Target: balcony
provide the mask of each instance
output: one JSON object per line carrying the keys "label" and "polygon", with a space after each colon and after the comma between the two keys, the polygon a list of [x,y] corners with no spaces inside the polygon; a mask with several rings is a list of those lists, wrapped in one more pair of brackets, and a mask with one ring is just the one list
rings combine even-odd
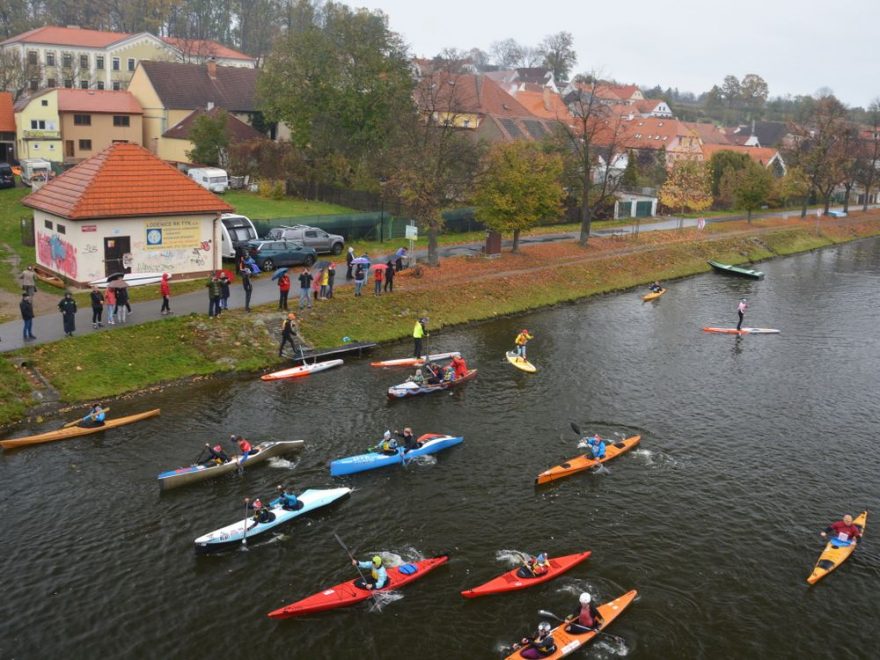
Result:
{"label": "balcony", "polygon": [[23,138],[26,140],[61,140],[61,132],[57,130],[24,129],[23,131]]}

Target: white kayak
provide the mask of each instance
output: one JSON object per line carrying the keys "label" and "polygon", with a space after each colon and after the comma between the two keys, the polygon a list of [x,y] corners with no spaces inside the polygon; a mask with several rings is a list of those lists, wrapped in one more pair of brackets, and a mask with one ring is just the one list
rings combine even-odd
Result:
{"label": "white kayak", "polygon": [[269,510],[269,520],[263,523],[257,522],[251,516],[199,537],[194,540],[196,551],[210,551],[240,544],[267,532],[293,519],[311,511],[328,505],[350,494],[352,489],[345,487],[326,489],[309,489],[296,497],[302,506],[294,510],[283,509],[276,499],[271,504]]}
{"label": "white kayak", "polygon": [[[128,273],[124,275],[122,279],[131,287],[145,285],[161,283],[163,273],[154,272],[154,273],[146,272],[148,273]],[[89,286],[96,286],[100,288],[106,288],[108,285],[108,279],[107,277],[89,282]]]}
{"label": "white kayak", "polygon": [[[425,357],[413,358],[404,358],[372,362],[370,366],[375,367],[392,367],[407,366],[411,367],[424,365],[426,361]],[[427,361],[435,361],[449,359],[460,356],[460,352],[452,352],[432,354],[427,356]]]}
{"label": "white kayak", "polygon": [[310,364],[305,364],[287,369],[262,375],[261,380],[268,381],[288,379],[302,377],[342,365],[343,359],[336,359],[327,361]]}
{"label": "white kayak", "polygon": [[750,334],[779,334],[782,332],[778,329],[750,327],[744,327],[738,330],[735,328],[709,327],[704,327],[702,331],[714,333],[743,335]]}

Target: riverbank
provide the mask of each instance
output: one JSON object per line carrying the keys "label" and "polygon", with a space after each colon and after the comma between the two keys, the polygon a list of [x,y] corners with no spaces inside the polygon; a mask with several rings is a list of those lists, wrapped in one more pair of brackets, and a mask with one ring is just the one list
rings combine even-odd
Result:
{"label": "riverbank", "polygon": [[[445,327],[490,319],[634,287],[656,279],[669,280],[707,271],[709,258],[731,263],[745,263],[805,251],[880,234],[880,211],[838,219],[809,220],[770,218],[751,223],[729,222],[700,231],[693,229],[648,233],[620,238],[592,238],[586,250],[573,242],[532,245],[517,254],[506,253],[496,259],[464,257],[445,259],[438,269],[410,269],[396,278],[393,295],[372,296],[372,280],[360,298],[354,298],[349,290],[301,315],[301,331],[308,342],[318,348],[340,345],[343,338],[387,342],[409,338],[415,318],[427,314],[433,334]],[[23,360],[37,369],[68,404],[115,396],[183,378],[237,371],[256,371],[278,364],[277,347],[280,314],[267,304],[250,314],[232,310],[216,320],[194,314],[61,341],[14,352],[9,358]],[[21,419],[24,411],[34,404],[26,372],[7,362],[0,371],[0,425]]]}

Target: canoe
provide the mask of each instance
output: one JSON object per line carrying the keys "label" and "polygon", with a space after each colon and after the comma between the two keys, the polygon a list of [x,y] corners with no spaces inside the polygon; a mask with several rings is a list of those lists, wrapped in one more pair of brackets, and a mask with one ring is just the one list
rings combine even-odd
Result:
{"label": "canoe", "polygon": [[658,298],[664,294],[667,290],[666,288],[662,288],[657,292],[652,292],[642,296],[642,300],[646,302],[649,301],[654,300]]}
{"label": "canoe", "polygon": [[516,368],[528,373],[535,373],[537,370],[535,366],[530,362],[511,351],[507,351],[506,356],[507,360]]}
{"label": "canoe", "polygon": [[229,473],[252,465],[263,461],[274,456],[278,456],[290,451],[301,448],[305,442],[301,440],[289,441],[265,442],[255,446],[256,453],[249,455],[240,467],[240,457],[234,458],[226,463],[209,465],[196,464],[164,472],[158,475],[161,490],[167,490]]}
{"label": "canoe", "polygon": [[374,452],[352,456],[335,460],[330,463],[330,476],[339,476],[356,473],[378,468],[405,463],[418,456],[433,454],[463,442],[463,437],[437,434],[424,434],[417,439],[424,443],[420,448],[391,455]]}
{"label": "canoe", "polygon": [[[556,645],[556,652],[550,655],[544,656],[545,659],[555,660],[569,655],[582,647],[600,634],[592,630],[578,635],[564,631],[567,624],[562,624],[555,628],[550,633]],[[614,600],[599,606],[597,608],[603,619],[603,623],[598,629],[604,630],[631,604],[638,594],[637,590],[631,590]],[[517,660],[523,658],[520,649],[507,656],[507,660]]]}
{"label": "canoe", "polygon": [[597,460],[590,458],[585,454],[574,458],[540,473],[535,480],[536,485],[545,484],[586,470],[608,461],[628,451],[639,444],[641,436],[635,435],[618,442],[606,445],[606,455],[601,459]]}
{"label": "canoe", "polygon": [[426,384],[418,385],[412,381],[408,381],[398,385],[390,387],[388,391],[388,398],[392,400],[411,397],[424,394],[428,394],[453,388],[472,380],[477,376],[477,369],[472,369],[464,376],[452,381],[444,381],[435,385],[430,385]]}
{"label": "canoe", "polygon": [[260,380],[267,381],[272,381],[302,377],[338,366],[343,364],[343,359],[337,359],[309,364],[305,364],[283,370],[262,375]]}
{"label": "canoe", "polygon": [[781,330],[769,328],[744,327],[739,330],[735,328],[709,327],[703,327],[703,331],[713,333],[741,335],[752,334],[780,334]]}
{"label": "canoe", "polygon": [[328,489],[309,489],[297,496],[302,505],[300,509],[292,510],[284,509],[276,499],[272,502],[269,511],[270,520],[264,523],[254,521],[252,516],[247,519],[247,530],[243,518],[236,522],[196,538],[194,544],[197,552],[208,552],[241,545],[243,540],[246,542],[256,538],[300,516],[333,503],[351,493],[352,489],[343,487]]}
{"label": "canoe", "polygon": [[[375,367],[411,367],[424,365],[426,361],[425,358],[405,358],[371,362],[370,366]],[[461,356],[459,352],[448,352],[428,355],[427,361],[436,361],[450,359],[457,356]]]}
{"label": "canoe", "polygon": [[546,573],[538,576],[528,577],[522,577],[523,567],[511,570],[479,586],[460,592],[464,598],[473,598],[523,589],[552,580],[585,560],[591,555],[589,551],[569,555],[551,558],[549,560],[550,567]]}
{"label": "canoe", "polygon": [[[148,272],[146,273],[128,273],[124,274],[122,279],[131,287],[145,285],[161,283],[163,273],[157,272]],[[106,288],[108,285],[108,278],[106,277],[89,282],[89,286],[96,286],[100,288]]]}
{"label": "canoe", "polygon": [[710,260],[707,263],[717,272],[725,274],[730,274],[760,280],[764,278],[764,273],[756,270],[722,263]]}
{"label": "canoe", "polygon": [[65,289],[66,285],[64,279],[57,275],[39,266],[35,266],[34,271],[35,277],[42,282],[61,289]]}
{"label": "canoe", "polygon": [[[845,543],[841,542],[836,539],[830,539],[827,544],[807,581],[811,586],[840,566],[855,550],[858,544],[856,543]],[[867,510],[854,519],[853,523],[857,526],[864,532],[866,525]]]}
{"label": "canoe", "polygon": [[353,605],[372,598],[370,594],[396,590],[421,577],[448,561],[447,554],[387,569],[389,583],[381,590],[368,590],[354,586],[357,580],[350,580],[268,613],[268,617],[275,619],[284,619]]}
{"label": "canoe", "polygon": [[145,412],[118,418],[106,419],[104,425],[95,427],[82,427],[76,426],[60,429],[37,435],[0,441],[0,447],[11,449],[24,446],[68,439],[91,434],[122,426],[160,415],[160,409],[154,409]]}

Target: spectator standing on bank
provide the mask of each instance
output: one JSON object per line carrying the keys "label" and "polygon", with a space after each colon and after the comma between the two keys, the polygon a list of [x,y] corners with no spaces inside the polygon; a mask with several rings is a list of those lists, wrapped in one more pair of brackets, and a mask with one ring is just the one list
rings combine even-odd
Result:
{"label": "spectator standing on bank", "polygon": [[75,329],[75,317],[77,310],[77,305],[70,292],[67,292],[58,304],[59,311],[62,313],[63,321],[64,334],[69,337],[74,335]]}
{"label": "spectator standing on bank", "polygon": [[313,278],[308,268],[304,268],[299,277],[300,292],[299,305],[299,309],[302,310],[307,305],[310,309],[312,306],[312,301],[310,295]]}
{"label": "spectator standing on bank", "polygon": [[382,293],[382,287],[384,282],[383,273],[385,269],[380,267],[376,267],[374,271],[374,295],[379,297]]}
{"label": "spectator standing on bank", "polygon": [[329,266],[327,271],[328,275],[328,291],[327,298],[329,299],[333,297],[333,293],[334,285],[336,270],[336,264],[332,261]]}
{"label": "spectator standing on bank", "polygon": [[36,292],[36,285],[35,278],[36,276],[33,265],[29,265],[18,277],[21,282],[23,293],[27,294],[31,302]]}
{"label": "spectator standing on bank", "polygon": [[329,267],[321,270],[320,276],[320,287],[319,300],[325,300],[329,299]]}
{"label": "spectator standing on bank", "polygon": [[115,325],[116,300],[116,293],[114,288],[106,288],[104,295],[104,301],[107,311],[107,317],[108,325]]}
{"label": "spectator standing on bank", "polygon": [[37,338],[33,335],[32,328],[34,313],[30,297],[26,292],[23,293],[20,305],[21,316],[23,321],[23,339],[25,342]]}
{"label": "spectator standing on bank", "polygon": [[386,262],[384,291],[387,292],[393,292],[393,282],[395,274],[395,268],[393,263],[390,257],[387,263]]}
{"label": "spectator standing on bank", "polygon": [[162,306],[160,312],[162,315],[171,314],[170,305],[170,299],[171,291],[170,293],[169,274],[167,273],[163,273],[160,285],[160,292],[162,296]]}
{"label": "spectator standing on bank", "polygon": [[366,277],[365,274],[365,269],[363,264],[357,264],[355,270],[354,276],[355,294],[354,292],[355,297],[361,297],[361,291],[365,282]]}
{"label": "spectator standing on bank", "polygon": [[286,272],[278,278],[279,298],[279,310],[288,311],[288,297],[291,284],[290,279]]}
{"label": "spectator standing on bank", "polygon": [[396,255],[396,268],[397,272],[403,271],[404,266],[404,259],[407,258],[408,251],[406,247],[402,247],[397,250]]}
{"label": "spectator standing on bank", "polygon": [[219,280],[216,274],[212,274],[206,286],[209,291],[209,317],[217,317],[221,314],[220,305],[220,298],[221,292]]}
{"label": "spectator standing on bank", "polygon": [[346,280],[352,280],[352,262],[355,257],[353,248],[349,246],[346,256],[347,269],[346,276]]}
{"label": "spectator standing on bank", "polygon": [[116,299],[117,319],[119,323],[126,323],[127,318],[126,314],[131,311],[128,298],[128,291],[126,287],[119,287],[116,291]]}
{"label": "spectator standing on bank", "polygon": [[219,280],[221,292],[220,303],[221,308],[225,311],[228,310],[228,300],[230,296],[230,282],[225,272],[221,272]]}
{"label": "spectator standing on bank", "polygon": [[251,272],[249,267],[246,266],[241,269],[242,286],[245,293],[245,311],[250,313],[250,302],[253,288],[250,280]]}
{"label": "spectator standing on bank", "polygon": [[103,327],[102,318],[104,300],[103,296],[96,285],[90,292],[90,303],[92,311],[92,321],[93,329]]}

